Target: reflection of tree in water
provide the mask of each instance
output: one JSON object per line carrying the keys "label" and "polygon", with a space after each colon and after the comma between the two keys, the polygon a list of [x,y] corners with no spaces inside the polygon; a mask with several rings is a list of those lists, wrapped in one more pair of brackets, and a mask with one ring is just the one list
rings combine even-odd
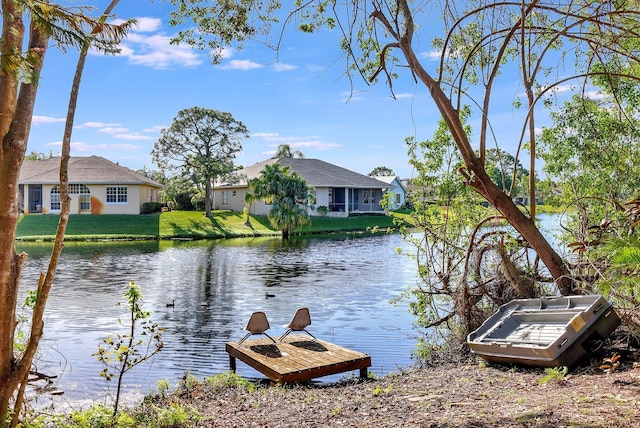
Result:
{"label": "reflection of tree in water", "polygon": [[280,285],[286,282],[290,282],[296,278],[305,275],[309,273],[309,267],[306,263],[298,262],[290,266],[272,263],[268,263],[264,265],[262,273],[266,287],[271,287]]}

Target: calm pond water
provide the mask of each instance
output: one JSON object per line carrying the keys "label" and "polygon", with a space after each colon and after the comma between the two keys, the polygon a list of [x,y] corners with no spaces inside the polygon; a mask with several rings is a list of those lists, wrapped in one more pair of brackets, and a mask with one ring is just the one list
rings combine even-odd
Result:
{"label": "calm pond water", "polygon": [[[142,286],[145,309],[152,311],[151,319],[166,329],[163,336],[164,348],[152,361],[141,365],[125,376],[125,391],[127,399],[138,399],[157,387],[157,380],[166,379],[173,387],[187,370],[200,379],[228,370],[225,342],[239,339],[245,334],[242,330],[252,311],[265,311],[270,321],[272,335],[279,335],[298,307],[309,307],[313,323],[308,329],[318,338],[369,354],[372,358],[371,372],[381,375],[411,366],[416,339],[406,302],[394,305],[389,302],[416,282],[416,265],[406,256],[396,254],[396,246],[412,252],[399,235],[330,239],[300,239],[285,243],[275,238],[260,238],[186,242],[66,243],[48,304],[44,337],[36,369],[50,375],[58,375],[54,385],[66,393],[55,402],[77,403],[106,400],[114,393],[115,381],[110,386],[98,375],[103,366],[92,355],[110,333],[126,331],[116,320],[127,318],[125,308],[117,305],[131,279]],[[23,288],[34,288],[39,274],[46,269],[50,246],[22,243],[17,250],[30,253],[22,278]],[[245,378],[262,378],[260,374],[238,360],[237,372]],[[320,378],[321,381],[335,381],[354,372]],[[175,308],[166,306],[175,299]],[[276,297],[266,298],[267,291]]]}

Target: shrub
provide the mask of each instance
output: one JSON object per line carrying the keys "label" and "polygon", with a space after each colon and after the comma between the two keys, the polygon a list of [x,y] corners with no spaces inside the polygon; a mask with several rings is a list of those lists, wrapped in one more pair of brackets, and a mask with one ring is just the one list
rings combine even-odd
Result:
{"label": "shrub", "polygon": [[324,206],[318,206],[316,210],[318,213],[324,216],[325,215],[329,212],[329,208],[328,207],[323,205]]}
{"label": "shrub", "polygon": [[159,202],[144,202],[142,206],[141,213],[144,214],[148,214],[158,212],[160,212],[163,204]]}

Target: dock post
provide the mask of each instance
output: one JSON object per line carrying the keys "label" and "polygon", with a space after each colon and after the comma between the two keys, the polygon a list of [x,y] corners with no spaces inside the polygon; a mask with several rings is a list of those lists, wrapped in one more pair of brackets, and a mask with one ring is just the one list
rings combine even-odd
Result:
{"label": "dock post", "polygon": [[234,373],[236,372],[236,358],[233,356],[229,354],[229,363],[230,371]]}
{"label": "dock post", "polygon": [[360,369],[360,378],[362,379],[366,379],[368,376],[368,371],[367,367],[364,367]]}

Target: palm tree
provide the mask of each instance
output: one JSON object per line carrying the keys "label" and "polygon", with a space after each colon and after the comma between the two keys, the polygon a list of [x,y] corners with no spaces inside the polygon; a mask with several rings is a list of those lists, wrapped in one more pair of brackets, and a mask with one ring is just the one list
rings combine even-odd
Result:
{"label": "palm tree", "polygon": [[250,216],[250,210],[252,203],[262,198],[260,184],[260,180],[256,178],[251,179],[247,182],[249,190],[245,195],[245,207],[244,211],[246,216],[244,224],[245,226],[252,227]]}
{"label": "palm tree", "polygon": [[266,165],[259,178],[252,180],[250,184],[252,191],[252,200],[264,199],[268,203],[273,205],[267,216],[272,226],[282,231],[283,238],[288,239],[292,229],[299,227],[310,222],[308,211],[312,197],[310,190],[305,181],[297,172],[289,172],[289,167],[276,164]]}
{"label": "palm tree", "polygon": [[272,158],[276,159],[279,158],[292,158],[296,157],[300,158],[304,158],[304,154],[298,150],[293,150],[289,144],[282,144],[278,146],[278,147],[275,153]]}

